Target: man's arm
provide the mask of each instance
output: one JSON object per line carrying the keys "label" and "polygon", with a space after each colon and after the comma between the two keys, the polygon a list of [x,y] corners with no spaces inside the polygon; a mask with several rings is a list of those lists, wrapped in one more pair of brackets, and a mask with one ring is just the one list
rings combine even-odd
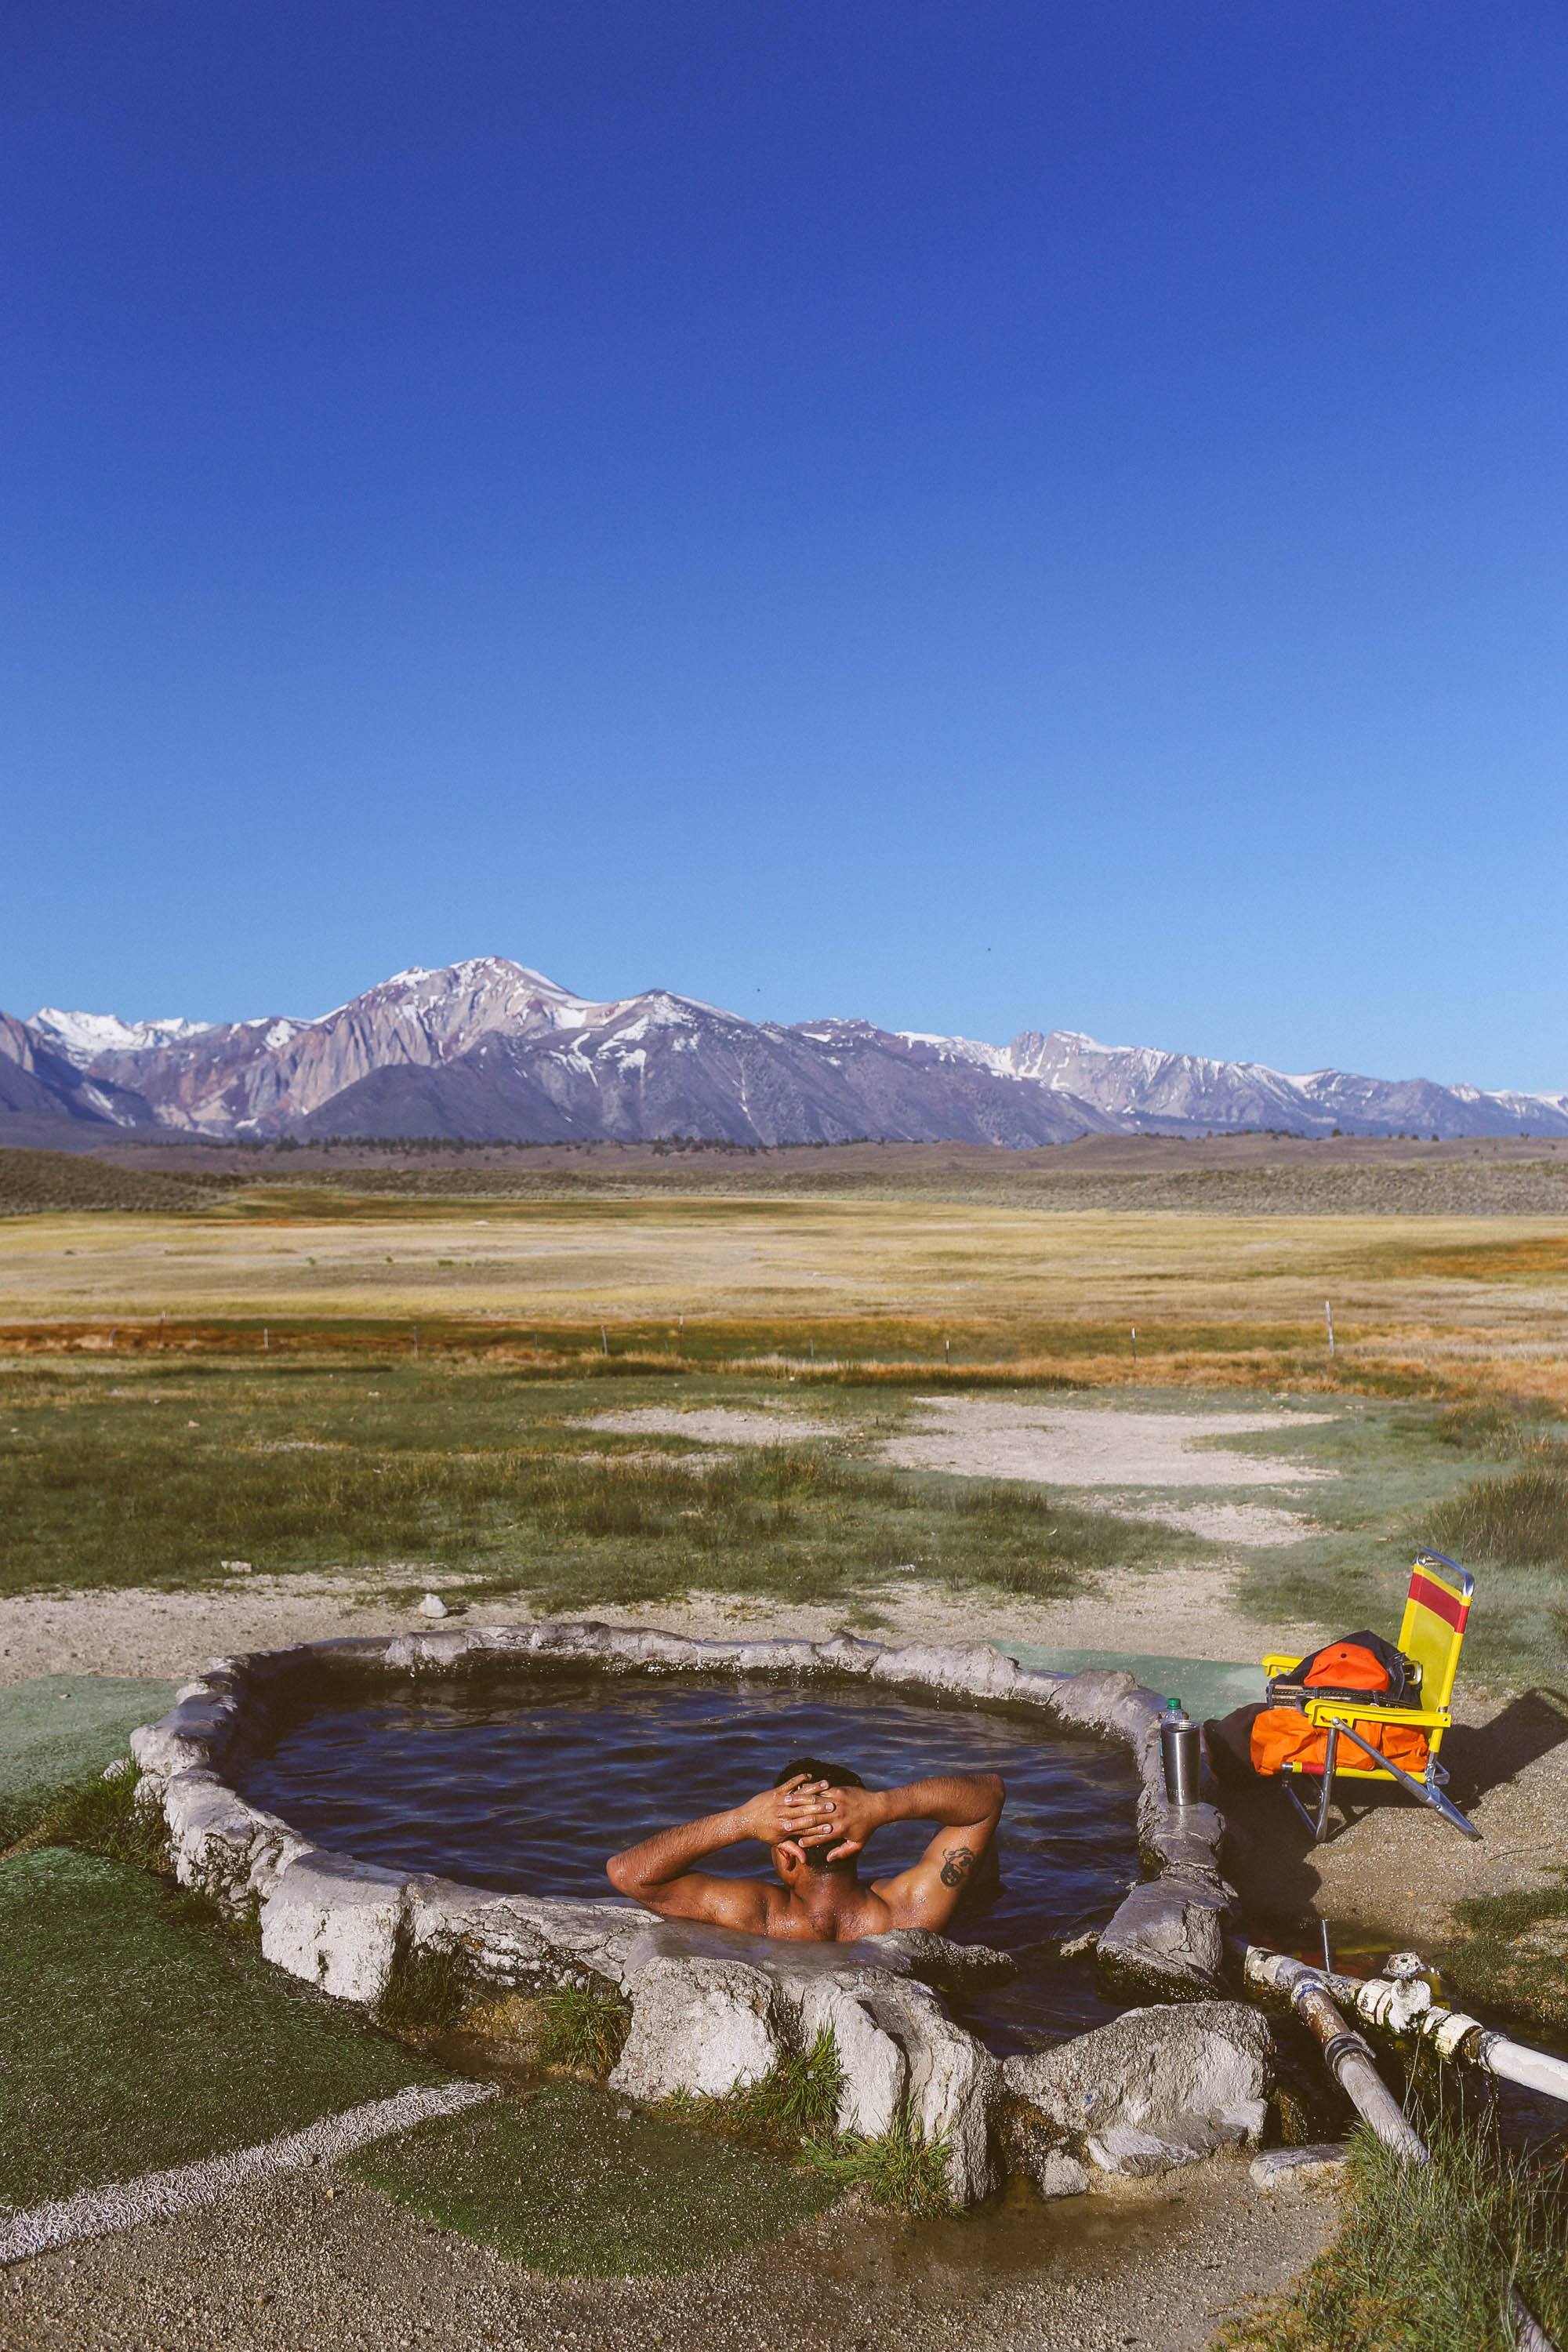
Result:
{"label": "man's arm", "polygon": [[888,1790],[832,1790],[823,1801],[841,1828],[840,1841],[830,1850],[833,1856],[856,1853],[876,1828],[899,1821],[931,1820],[942,1825],[919,1863],[890,1878],[875,1882],[874,1889],[889,1906],[895,1926],[940,1929],[951,1921],[973,1874],[989,1846],[1005,1803],[1005,1785],[997,1774],[933,1776]]}
{"label": "man's arm", "polygon": [[820,1797],[824,1784],[800,1777],[784,1789],[767,1790],[739,1807],[663,1830],[608,1861],[605,1871],[614,1888],[664,1916],[692,1918],[757,1932],[765,1927],[778,1893],[759,1881],[730,1879],[701,1872],[693,1866],[724,1848],[753,1839],[772,1847],[828,1829]]}

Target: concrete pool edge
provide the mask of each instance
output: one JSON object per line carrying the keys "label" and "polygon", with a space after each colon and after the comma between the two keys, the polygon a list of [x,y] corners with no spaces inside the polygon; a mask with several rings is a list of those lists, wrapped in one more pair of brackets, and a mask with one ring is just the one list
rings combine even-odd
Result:
{"label": "concrete pool edge", "polygon": [[1130,1892],[1099,1939],[1100,1974],[1117,1992],[1191,2002],[1225,2000],[1224,1936],[1235,1898],[1219,1868],[1224,1820],[1211,1804],[1175,1809],[1165,1800],[1157,1727],[1162,1700],[1124,1670],[1095,1668],[1070,1675],[1027,1670],[988,1644],[887,1646],[840,1633],[827,1641],[706,1641],[581,1622],[543,1622],[335,1640],[212,1662],[162,1719],[132,1734],[132,1750],[165,1822],[176,1877],[236,1914],[258,1913],[265,1957],[327,1993],[374,2009],[401,1950],[464,1947],[478,1974],[496,1988],[534,1993],[596,1978],[616,1986],[632,2006],[632,2029],[613,2080],[627,2095],[654,2101],[679,2088],[721,2095],[832,2028],[846,2078],[839,2128],[879,2137],[907,2102],[925,2139],[947,2142],[949,2187],[957,2203],[973,2202],[994,2183],[994,2120],[1014,2087],[997,2059],[947,2015],[931,1987],[1008,1965],[1000,1956],[913,1930],[851,1946],[799,1947],[655,1918],[628,1903],[497,1894],[422,1873],[395,1871],[329,1851],[242,1799],[221,1769],[268,1699],[290,1677],[492,1674],[550,1662],[651,1675],[824,1675],[941,1693],[981,1705],[1037,1709],[1052,1726],[1112,1738],[1129,1749],[1142,1780],[1136,1827],[1145,1879]]}

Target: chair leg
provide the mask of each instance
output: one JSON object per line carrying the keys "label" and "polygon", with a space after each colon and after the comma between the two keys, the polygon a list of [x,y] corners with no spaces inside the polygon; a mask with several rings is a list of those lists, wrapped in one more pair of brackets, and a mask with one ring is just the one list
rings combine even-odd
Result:
{"label": "chair leg", "polygon": [[1326,1829],[1332,1791],[1339,1731],[1338,1725],[1331,1725],[1329,1728],[1318,1814],[1315,1828],[1315,1842],[1321,1842]]}
{"label": "chair leg", "polygon": [[[1411,1794],[1470,1839],[1479,1842],[1482,1834],[1459,1811],[1433,1780],[1419,1780],[1393,1761],[1347,1724],[1334,1727],[1334,1730],[1341,1729],[1383,1769],[1388,1772]],[[1331,1757],[1333,1735],[1331,1731]]]}
{"label": "chair leg", "polygon": [[1307,1830],[1316,1838],[1316,1823],[1313,1816],[1303,1803],[1293,1784],[1293,1776],[1281,1773],[1279,1777],[1279,1786]]}

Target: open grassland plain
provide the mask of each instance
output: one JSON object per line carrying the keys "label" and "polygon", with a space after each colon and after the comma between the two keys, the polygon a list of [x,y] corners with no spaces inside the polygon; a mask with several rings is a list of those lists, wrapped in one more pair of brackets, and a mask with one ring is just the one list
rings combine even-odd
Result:
{"label": "open grassland plain", "polygon": [[[693,1362],[831,1379],[842,1366],[890,1378],[1121,1381],[1355,1389],[1443,1397],[1536,1397],[1568,1407],[1568,1216],[1210,1216],[1173,1212],[1047,1213],[1026,1206],[958,1202],[764,1199],[738,1195],[431,1200],[271,1188],[186,1213],[57,1212],[0,1222],[0,1348],[191,1348],[268,1351],[355,1346],[482,1352],[533,1360],[595,1355],[658,1370]],[[1324,1300],[1332,1303],[1336,1349],[1328,1355]]]}

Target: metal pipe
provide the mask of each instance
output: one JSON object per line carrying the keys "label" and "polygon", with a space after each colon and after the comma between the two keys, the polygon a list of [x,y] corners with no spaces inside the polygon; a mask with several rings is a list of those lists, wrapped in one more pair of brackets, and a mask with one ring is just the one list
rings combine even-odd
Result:
{"label": "metal pipe", "polygon": [[[1366,1980],[1334,1970],[1324,1977],[1333,1999],[1348,2002],[1367,2023],[1391,2032],[1417,2032],[1443,2060],[1463,2060],[1525,2089],[1568,2104],[1568,2060],[1536,2050],[1487,2028],[1476,2018],[1428,2000],[1417,2008],[1410,2005],[1405,1983],[1380,1977]],[[1254,1945],[1244,1946],[1243,1972],[1247,1985],[1286,1993],[1286,1983],[1275,1975],[1279,1964],[1289,1969],[1303,1965]]]}
{"label": "metal pipe", "polygon": [[1510,2316],[1517,2352],[1557,2352],[1557,2347],[1531,2311],[1517,2288],[1510,2286],[1509,2299]]}
{"label": "metal pipe", "polygon": [[1373,2054],[1363,2037],[1350,2027],[1334,2001],[1321,1971],[1282,1955],[1271,1955],[1268,1979],[1271,1989],[1283,1993],[1320,2045],[1331,2073],[1383,2145],[1406,2161],[1426,2161],[1426,2148],[1378,2074]]}

